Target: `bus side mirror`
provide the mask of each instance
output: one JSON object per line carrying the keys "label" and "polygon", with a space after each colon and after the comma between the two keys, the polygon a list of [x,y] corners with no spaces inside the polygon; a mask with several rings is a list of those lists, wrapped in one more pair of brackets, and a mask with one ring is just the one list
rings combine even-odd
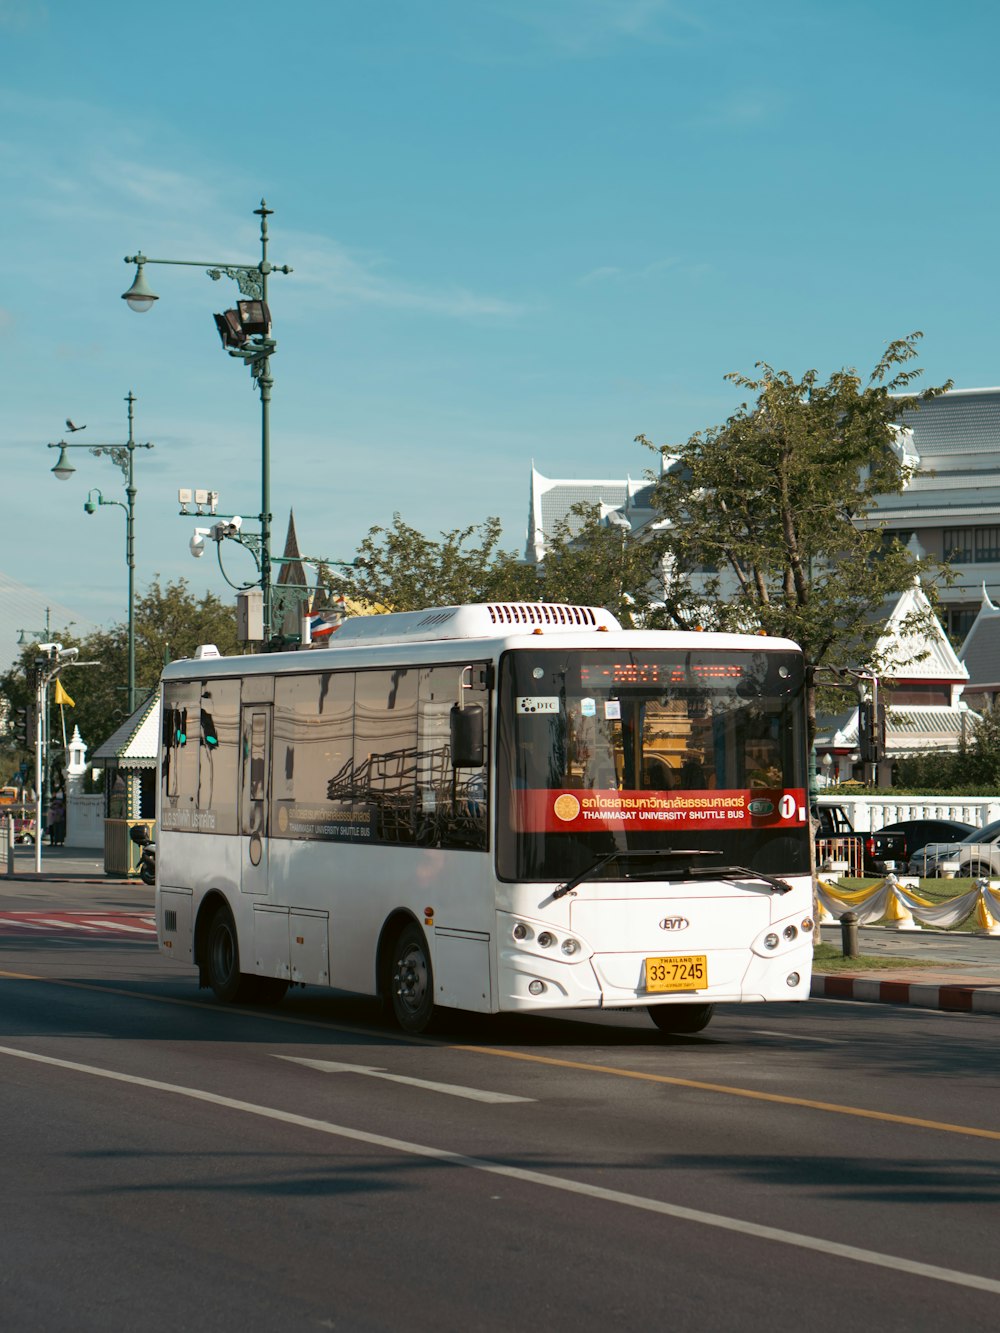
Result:
{"label": "bus side mirror", "polygon": [[464,709],[455,704],[450,710],[450,737],[451,763],[454,768],[480,768],[484,762],[484,711],[481,705],[473,705]]}

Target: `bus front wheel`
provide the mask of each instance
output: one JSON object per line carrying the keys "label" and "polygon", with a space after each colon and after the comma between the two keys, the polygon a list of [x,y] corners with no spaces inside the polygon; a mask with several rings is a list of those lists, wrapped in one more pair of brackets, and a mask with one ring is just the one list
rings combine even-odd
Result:
{"label": "bus front wheel", "polygon": [[393,1018],[403,1031],[415,1035],[427,1029],[434,1015],[434,991],[432,967],[425,935],[416,923],[409,923],[397,936],[392,950],[389,974],[389,996]]}
{"label": "bus front wheel", "polygon": [[646,1007],[654,1024],[664,1033],[676,1035],[694,1034],[703,1030],[711,1019],[714,1009],[714,1004],[680,1004],[676,1005],[651,1005]]}
{"label": "bus front wheel", "polygon": [[255,997],[256,977],[241,973],[237,932],[233,918],[227,907],[220,907],[211,920],[206,941],[206,971],[208,984],[217,998],[224,1003],[236,1003],[252,1001]]}

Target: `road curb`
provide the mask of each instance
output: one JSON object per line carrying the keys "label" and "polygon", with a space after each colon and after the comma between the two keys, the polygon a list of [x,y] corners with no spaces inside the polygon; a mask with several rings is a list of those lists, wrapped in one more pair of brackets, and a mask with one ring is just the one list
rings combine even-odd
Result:
{"label": "road curb", "polygon": [[813,975],[810,992],[813,997],[916,1006],[953,1012],[1000,1013],[1000,985],[951,983],[937,984],[895,979],[879,979],[869,976],[831,975]]}
{"label": "road curb", "polygon": [[71,873],[62,874],[44,871],[39,874],[34,872],[18,872],[13,875],[0,875],[0,886],[4,883],[61,883],[129,887],[141,885],[142,881],[138,879],[96,875],[91,876]]}

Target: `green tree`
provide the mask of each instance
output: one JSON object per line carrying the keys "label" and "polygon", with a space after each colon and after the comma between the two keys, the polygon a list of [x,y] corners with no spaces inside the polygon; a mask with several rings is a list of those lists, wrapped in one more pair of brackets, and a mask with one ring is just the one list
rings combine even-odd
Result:
{"label": "green tree", "polygon": [[356,600],[375,610],[403,611],[487,601],[537,599],[539,586],[534,570],[523,563],[515,552],[501,549],[501,522],[496,518],[440,534],[440,541],[427,537],[403,522],[397,512],[390,527],[373,526],[362,542],[349,572],[337,574],[326,570],[324,580],[333,592]]}
{"label": "green tree", "polygon": [[[755,379],[738,373],[726,377],[755,396],[719,427],[694,434],[655,486],[654,505],[670,523],[664,537],[671,575],[660,621],[684,626],[697,618],[705,627],[759,629],[796,640],[804,650],[809,673],[810,726],[815,727],[816,669],[878,664],[873,659],[887,600],[905,589],[919,573],[941,574],[939,562],[921,560],[886,532],[877,515],[877,497],[902,490],[912,472],[897,450],[897,424],[952,384],[915,392],[910,387],[922,371],[911,367],[920,333],[891,343],[865,382],[854,369],[842,369],[823,382],[813,369],[799,379],[759,362]],[[902,627],[907,634],[923,628],[915,622]]]}
{"label": "green tree", "polygon": [[[210,592],[196,598],[183,578],[164,585],[157,576],[136,602],[135,614],[137,694],[143,700],[156,686],[164,661],[192,655],[198,644],[214,643],[225,656],[243,651],[236,637],[235,610]],[[97,662],[99,666],[66,667],[60,677],[75,706],[66,710],[67,733],[76,725],[92,753],[127,717],[127,623],[118,623],[80,638],[67,631],[53,631],[53,640],[79,649],[79,662]],[[0,679],[0,691],[8,700],[8,718],[16,708],[33,702],[31,671],[38,652],[33,644],[25,647],[20,658]],[[50,721],[53,752],[62,744],[57,709],[50,704]]]}
{"label": "green tree", "polygon": [[965,782],[971,781],[980,786],[996,789],[1000,786],[1000,706],[995,699],[992,703],[979,710],[979,720],[974,725],[971,742],[966,752],[961,755],[962,763],[956,766],[960,774],[965,767]]}
{"label": "green tree", "polygon": [[579,504],[546,535],[546,552],[540,569],[523,561],[517,553],[501,548],[501,524],[497,518],[440,534],[440,540],[431,539],[403,522],[397,512],[391,528],[371,527],[348,571],[337,574],[324,569],[322,580],[335,594],[349,597],[369,609],[399,611],[490,601],[538,601],[605,606],[627,625],[637,622],[650,601],[660,563],[652,543],[638,541],[623,528],[601,522],[597,505]]}
{"label": "green tree", "polygon": [[599,506],[582,502],[571,507],[570,516],[556,523],[554,533],[546,535],[544,560],[542,567],[542,586],[546,601],[597,606],[609,609],[624,627],[643,624],[654,597],[662,596],[661,545],[657,541],[637,539],[626,526],[601,522]]}

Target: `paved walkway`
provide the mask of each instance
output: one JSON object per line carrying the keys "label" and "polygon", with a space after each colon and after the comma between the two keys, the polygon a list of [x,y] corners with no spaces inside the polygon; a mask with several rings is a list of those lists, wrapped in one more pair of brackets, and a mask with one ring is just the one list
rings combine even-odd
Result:
{"label": "paved walkway", "polygon": [[35,871],[35,849],[33,845],[20,844],[15,847],[14,876],[8,876],[6,861],[0,867],[0,886],[4,879],[39,882],[63,881],[95,883],[131,883],[133,878],[122,875],[109,875],[105,873],[103,848],[72,848],[64,846],[50,847],[47,843],[42,846],[40,875]]}

